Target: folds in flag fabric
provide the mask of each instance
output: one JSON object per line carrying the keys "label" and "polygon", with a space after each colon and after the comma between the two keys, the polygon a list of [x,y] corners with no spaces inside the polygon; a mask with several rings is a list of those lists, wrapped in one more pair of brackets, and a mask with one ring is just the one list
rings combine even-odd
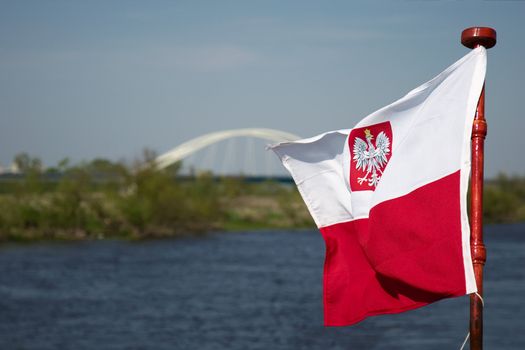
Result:
{"label": "folds in flag fabric", "polygon": [[486,66],[486,50],[482,47],[478,47],[431,80],[395,102],[367,116],[352,129],[329,132],[312,138],[271,146],[291,174],[326,244],[323,287],[324,295],[325,325],[330,326],[352,325],[369,316],[396,313],[420,307],[444,298],[464,295],[477,291],[470,252],[470,237],[466,199],[470,167],[470,138],[475,111],[484,81]]}

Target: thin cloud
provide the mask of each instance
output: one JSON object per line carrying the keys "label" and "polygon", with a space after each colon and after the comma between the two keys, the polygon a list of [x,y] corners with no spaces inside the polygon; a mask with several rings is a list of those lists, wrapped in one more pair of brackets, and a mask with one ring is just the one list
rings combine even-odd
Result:
{"label": "thin cloud", "polygon": [[200,72],[214,72],[238,69],[254,64],[261,61],[261,55],[239,46],[231,45],[204,45],[202,46],[145,47],[139,49],[101,50],[63,50],[26,53],[18,52],[2,55],[0,62],[6,67],[23,69],[29,67],[40,68],[44,67],[81,64],[82,66],[101,67],[116,66],[114,67],[132,66],[136,67],[140,66],[157,67],[165,69],[173,69]]}
{"label": "thin cloud", "polygon": [[169,54],[173,59],[173,63],[179,67],[186,68],[198,71],[220,71],[238,68],[253,64],[259,61],[260,57],[258,54],[238,46],[203,46],[201,47],[195,47],[175,48],[168,50]]}

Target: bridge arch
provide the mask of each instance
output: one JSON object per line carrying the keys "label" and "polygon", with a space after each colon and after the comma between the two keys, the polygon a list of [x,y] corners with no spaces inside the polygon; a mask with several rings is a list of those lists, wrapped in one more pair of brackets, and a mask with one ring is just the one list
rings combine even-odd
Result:
{"label": "bridge arch", "polygon": [[230,138],[239,137],[252,137],[273,142],[293,141],[299,139],[300,137],[294,134],[279,130],[263,128],[245,128],[243,129],[236,129],[213,132],[195,138],[182,144],[159,156],[156,159],[157,166],[162,169],[167,167],[210,145]]}

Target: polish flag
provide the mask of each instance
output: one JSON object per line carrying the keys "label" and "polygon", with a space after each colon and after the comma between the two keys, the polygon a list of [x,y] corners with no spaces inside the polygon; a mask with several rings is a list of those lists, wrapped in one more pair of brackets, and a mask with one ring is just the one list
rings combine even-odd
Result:
{"label": "polish flag", "polygon": [[428,82],[413,90],[397,101],[367,116],[352,129],[328,132],[312,138],[282,143],[271,147],[291,174],[308,208],[326,243],[326,252],[324,268],[324,300],[325,326],[352,325],[370,316],[397,313],[420,307],[444,298],[460,296],[477,292],[470,251],[470,235],[466,199],[470,168],[470,140],[475,111],[484,81],[486,66],[486,50],[479,46]]}

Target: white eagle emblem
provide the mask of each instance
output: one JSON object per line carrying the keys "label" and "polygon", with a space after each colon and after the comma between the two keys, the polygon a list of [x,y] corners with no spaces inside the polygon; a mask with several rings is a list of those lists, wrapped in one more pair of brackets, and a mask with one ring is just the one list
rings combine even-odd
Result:
{"label": "white eagle emblem", "polygon": [[353,146],[353,159],[356,163],[356,169],[367,173],[366,175],[357,179],[360,185],[367,181],[370,187],[376,187],[383,173],[383,171],[388,161],[387,156],[390,152],[390,140],[384,131],[382,131],[378,134],[375,145],[371,142],[374,138],[369,129],[364,130],[366,142],[363,139],[356,137]]}

